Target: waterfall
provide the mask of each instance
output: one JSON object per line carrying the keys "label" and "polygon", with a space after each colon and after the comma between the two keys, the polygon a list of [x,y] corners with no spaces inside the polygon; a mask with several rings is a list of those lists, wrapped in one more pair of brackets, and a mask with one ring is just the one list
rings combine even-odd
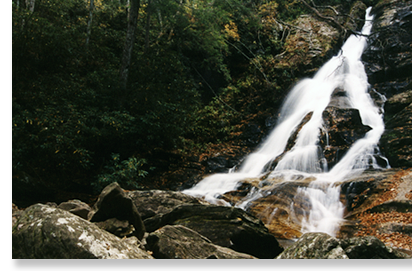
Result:
{"label": "waterfall", "polygon": [[[247,157],[238,171],[213,175],[205,178],[195,186],[182,192],[187,194],[202,197],[211,202],[229,205],[226,201],[219,199],[219,195],[235,190],[241,181],[260,177],[267,173],[268,165],[277,158],[281,158],[274,169],[270,172],[269,176],[283,176],[285,181],[292,181],[294,175],[312,176],[315,180],[307,187],[300,187],[297,191],[295,197],[307,197],[310,204],[310,210],[302,221],[302,232],[320,231],[335,235],[343,218],[344,206],[339,200],[340,192],[340,187],[334,183],[341,181],[370,167],[379,168],[375,158],[378,142],[384,130],[384,125],[380,108],[376,106],[368,93],[369,86],[361,57],[367,43],[367,37],[371,32],[373,18],[370,14],[371,8],[368,8],[365,17],[366,21],[360,34],[350,36],[344,44],[338,54],[325,63],[311,79],[303,79],[293,87],[285,100],[280,112],[280,117],[277,124],[267,139],[258,150]],[[341,160],[330,170],[322,162],[322,155],[319,144],[320,131],[324,129],[323,124],[322,113],[330,103],[332,94],[337,89],[341,89],[346,92],[350,107],[358,110],[363,124],[371,127],[364,137],[356,141]],[[294,146],[285,153],[289,138],[309,113],[313,114],[310,119],[300,130],[296,138]],[[254,190],[238,207],[247,207],[246,203],[263,196],[261,192]]]}

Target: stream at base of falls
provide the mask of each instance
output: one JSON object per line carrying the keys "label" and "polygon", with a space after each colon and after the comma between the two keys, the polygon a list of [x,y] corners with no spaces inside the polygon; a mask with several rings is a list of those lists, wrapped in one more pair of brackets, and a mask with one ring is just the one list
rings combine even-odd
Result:
{"label": "stream at base of falls", "polygon": [[[384,130],[383,109],[376,105],[369,94],[369,85],[361,57],[367,45],[367,37],[371,32],[373,16],[369,15],[372,8],[368,8],[365,17],[365,24],[359,35],[351,35],[344,44],[339,53],[322,66],[313,78],[300,80],[290,91],[280,111],[280,117],[276,126],[257,151],[247,156],[237,171],[212,175],[205,178],[192,188],[183,191],[183,193],[203,198],[212,203],[231,205],[247,210],[253,205],[260,211],[259,216],[266,225],[282,216],[288,216],[285,220],[293,222],[297,231],[304,232],[323,232],[335,236],[343,221],[345,206],[340,200],[340,188],[339,183],[370,168],[380,168],[376,159],[379,155],[378,142]],[[328,136],[328,131],[323,118],[325,109],[330,106],[332,94],[337,90],[345,94],[347,107],[358,111],[362,124],[369,129],[363,137],[358,139],[349,147],[345,155],[330,169],[325,161],[324,152],[319,143],[321,130]],[[248,184],[247,194],[235,202],[229,202],[225,194],[235,191],[244,184]],[[289,138],[298,131],[293,147],[287,149]],[[303,125],[301,120],[310,118]],[[287,199],[281,197],[287,195]]]}

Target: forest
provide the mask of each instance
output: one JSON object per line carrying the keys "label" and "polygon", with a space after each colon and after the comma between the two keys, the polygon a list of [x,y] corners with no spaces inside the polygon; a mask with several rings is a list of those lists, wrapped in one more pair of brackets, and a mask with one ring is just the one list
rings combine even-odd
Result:
{"label": "forest", "polygon": [[[310,48],[296,39],[287,38],[297,29],[292,24],[300,15],[321,12],[325,17],[336,13],[347,14],[355,1],[337,0],[332,1],[242,0],[46,0],[12,0],[12,138],[13,196],[25,182],[52,190],[97,194],[107,185],[115,181],[125,188],[132,189],[173,186],[163,175],[174,167],[181,167],[186,161],[224,150],[238,151],[249,146],[242,141],[242,134],[249,123],[263,124],[268,117],[276,117],[277,111],[290,87],[297,79],[312,74],[321,63],[336,52],[350,31],[350,27],[342,27],[338,37],[332,36],[318,46],[327,47],[312,61],[309,52]],[[330,22],[348,26],[348,16],[339,16]]]}

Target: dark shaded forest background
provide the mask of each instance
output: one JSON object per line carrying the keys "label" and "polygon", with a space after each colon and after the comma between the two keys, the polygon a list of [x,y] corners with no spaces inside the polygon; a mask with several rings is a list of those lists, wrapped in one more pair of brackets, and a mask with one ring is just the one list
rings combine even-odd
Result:
{"label": "dark shaded forest background", "polygon": [[[27,1],[19,0],[12,3],[12,141],[13,193],[23,193],[22,185],[44,187],[52,191],[98,194],[104,186],[115,181],[128,190],[150,187],[173,187],[170,179],[164,177],[166,172],[184,165],[190,159],[200,159],[203,155],[225,149],[236,152],[245,147],[243,133],[248,123],[264,124],[268,117],[276,116],[277,110],[290,87],[298,78],[310,74],[325,59],[337,52],[333,48],[315,62],[304,62],[307,50],[292,42],[285,42],[293,29],[289,24],[300,15],[313,12],[300,1],[272,0],[131,0],[94,0],[92,4],[84,0],[45,0]],[[131,57],[126,70],[122,68],[127,33],[130,29],[131,7],[134,3],[138,13]],[[309,1],[317,6],[333,6],[348,12],[354,1],[339,0],[329,1]],[[345,37],[344,33],[334,41],[338,48]],[[281,55],[289,55],[288,61],[283,61]],[[120,75],[127,71],[127,81]],[[333,12],[324,7],[323,13]]]}

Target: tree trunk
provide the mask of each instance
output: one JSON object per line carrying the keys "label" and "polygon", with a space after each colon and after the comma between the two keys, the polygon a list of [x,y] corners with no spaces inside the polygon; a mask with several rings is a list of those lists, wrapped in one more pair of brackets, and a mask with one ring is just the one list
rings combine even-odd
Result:
{"label": "tree trunk", "polygon": [[122,60],[120,70],[120,86],[123,92],[121,96],[124,96],[125,91],[126,91],[130,65],[131,61],[131,57],[135,38],[135,32],[137,25],[138,14],[140,5],[140,0],[131,0],[130,2],[131,4],[129,14],[128,24],[125,42],[124,45]]}
{"label": "tree trunk", "polygon": [[35,2],[35,0],[26,0],[26,6],[28,10],[32,13],[34,12]]}
{"label": "tree trunk", "polygon": [[152,10],[151,4],[151,0],[148,0],[148,5],[146,11],[147,9],[146,25],[145,42],[145,52],[147,52],[149,46],[150,30],[150,24],[151,8]]}
{"label": "tree trunk", "polygon": [[87,26],[87,33],[86,42],[85,47],[86,45],[86,51],[88,48],[89,42],[91,34],[91,29],[93,16],[94,4],[94,0],[90,0],[89,14],[89,18]]}

